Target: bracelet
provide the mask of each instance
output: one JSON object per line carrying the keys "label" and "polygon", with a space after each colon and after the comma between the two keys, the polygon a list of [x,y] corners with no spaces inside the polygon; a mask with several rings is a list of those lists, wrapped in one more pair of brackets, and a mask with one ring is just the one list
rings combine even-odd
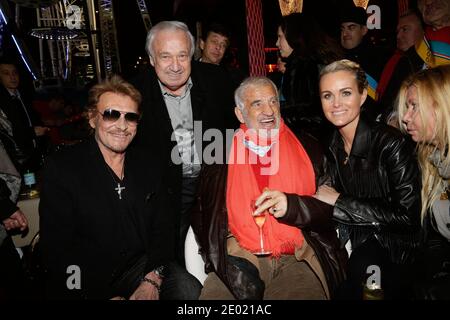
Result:
{"label": "bracelet", "polygon": [[161,293],[161,289],[159,284],[158,284],[154,281],[146,277],[143,277],[141,281],[142,282],[147,282],[153,285],[157,290],[159,294]]}

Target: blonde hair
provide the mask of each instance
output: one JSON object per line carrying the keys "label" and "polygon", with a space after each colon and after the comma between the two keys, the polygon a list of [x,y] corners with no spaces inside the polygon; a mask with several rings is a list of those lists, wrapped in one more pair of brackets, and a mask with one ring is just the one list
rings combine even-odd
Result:
{"label": "blonde hair", "polygon": [[430,110],[436,114],[436,121],[434,130],[433,143],[425,141],[420,141],[417,145],[418,157],[419,165],[422,171],[422,188],[421,192],[422,200],[421,219],[423,223],[425,217],[435,200],[439,197],[445,182],[439,174],[438,170],[429,160],[430,155],[439,149],[440,154],[440,158],[443,162],[444,166],[450,165],[450,153],[448,149],[450,142],[450,65],[420,71],[404,81],[400,89],[397,99],[397,105],[399,126],[402,131],[406,133],[406,125],[401,121],[407,112],[407,92],[409,88],[413,86],[417,89],[418,103],[418,108],[417,112],[422,124],[419,135],[425,138],[427,127],[426,111]]}
{"label": "blonde hair", "polygon": [[343,59],[331,63],[327,65],[320,71],[319,78],[320,79],[325,75],[331,73],[342,71],[347,71],[353,74],[357,83],[359,93],[363,93],[364,89],[367,89],[368,85],[368,82],[365,71],[361,67],[359,64],[353,61],[345,59]]}

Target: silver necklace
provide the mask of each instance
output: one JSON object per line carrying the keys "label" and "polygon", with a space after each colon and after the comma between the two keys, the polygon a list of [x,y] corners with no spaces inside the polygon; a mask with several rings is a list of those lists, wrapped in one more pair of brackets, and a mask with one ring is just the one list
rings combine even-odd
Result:
{"label": "silver necklace", "polygon": [[126,189],[125,188],[124,186],[121,186],[121,182],[123,182],[124,174],[124,164],[122,167],[122,171],[121,176],[123,177],[119,177],[119,181],[116,181],[115,175],[112,169],[107,165],[108,172],[109,172],[115,183],[117,183],[117,187],[114,189],[117,193],[118,195],[120,200],[122,200],[122,191]]}

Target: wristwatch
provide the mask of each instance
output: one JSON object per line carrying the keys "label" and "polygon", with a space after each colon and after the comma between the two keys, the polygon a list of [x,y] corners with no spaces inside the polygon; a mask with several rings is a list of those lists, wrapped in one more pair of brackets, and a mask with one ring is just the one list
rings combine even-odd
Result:
{"label": "wristwatch", "polygon": [[151,271],[153,272],[162,279],[165,277],[164,270],[165,272],[165,266],[162,265],[158,267]]}

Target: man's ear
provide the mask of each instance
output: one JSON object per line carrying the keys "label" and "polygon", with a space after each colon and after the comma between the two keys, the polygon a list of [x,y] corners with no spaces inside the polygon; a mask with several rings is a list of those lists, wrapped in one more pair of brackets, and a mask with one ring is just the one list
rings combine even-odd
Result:
{"label": "man's ear", "polygon": [[236,116],[239,121],[244,124],[245,122],[243,114],[241,110],[237,105],[234,110]]}
{"label": "man's ear", "polygon": [[149,55],[150,63],[154,68],[155,63],[154,60],[154,58],[153,57]]}
{"label": "man's ear", "polygon": [[368,31],[368,29],[366,25],[362,25],[362,32],[364,37],[367,33]]}
{"label": "man's ear", "polygon": [[88,114],[89,123],[91,127],[91,128],[95,129],[96,127],[96,121],[97,111],[89,111]]}
{"label": "man's ear", "polygon": [[204,50],[205,46],[205,42],[201,39],[200,38],[199,46],[202,51]]}

